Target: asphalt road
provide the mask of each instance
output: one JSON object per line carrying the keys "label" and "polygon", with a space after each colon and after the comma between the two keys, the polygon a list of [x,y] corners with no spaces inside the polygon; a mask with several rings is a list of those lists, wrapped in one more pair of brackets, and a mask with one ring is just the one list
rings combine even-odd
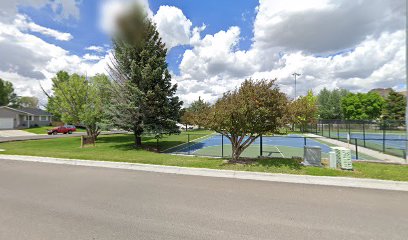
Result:
{"label": "asphalt road", "polygon": [[295,184],[190,176],[112,169],[10,161],[0,161],[0,239],[82,240],[105,239],[246,239],[408,239],[408,192],[387,191]]}

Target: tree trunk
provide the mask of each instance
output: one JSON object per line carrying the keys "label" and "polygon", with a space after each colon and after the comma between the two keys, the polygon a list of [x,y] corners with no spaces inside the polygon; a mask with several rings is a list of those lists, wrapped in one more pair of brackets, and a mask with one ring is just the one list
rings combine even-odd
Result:
{"label": "tree trunk", "polygon": [[240,156],[242,153],[242,148],[240,146],[232,145],[232,161],[236,161],[239,160]]}
{"label": "tree trunk", "polygon": [[142,142],[141,135],[143,131],[139,127],[135,127],[134,130],[135,143],[135,147],[137,148],[142,146]]}

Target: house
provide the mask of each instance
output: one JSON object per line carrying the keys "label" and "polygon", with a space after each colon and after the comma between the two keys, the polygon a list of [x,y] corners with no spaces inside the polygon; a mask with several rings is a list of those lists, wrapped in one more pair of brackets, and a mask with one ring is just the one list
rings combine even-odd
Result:
{"label": "house", "polygon": [[5,106],[0,107],[0,129],[14,129],[27,128],[37,126],[47,126],[51,125],[52,118],[52,114],[49,113],[41,109],[33,108],[13,108]]}

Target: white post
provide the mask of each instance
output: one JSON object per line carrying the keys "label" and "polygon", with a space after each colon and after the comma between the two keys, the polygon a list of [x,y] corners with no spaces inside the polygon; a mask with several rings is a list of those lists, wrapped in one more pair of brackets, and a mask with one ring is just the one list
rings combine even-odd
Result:
{"label": "white post", "polygon": [[27,125],[29,129],[30,127],[30,118],[29,117],[31,116],[27,115]]}

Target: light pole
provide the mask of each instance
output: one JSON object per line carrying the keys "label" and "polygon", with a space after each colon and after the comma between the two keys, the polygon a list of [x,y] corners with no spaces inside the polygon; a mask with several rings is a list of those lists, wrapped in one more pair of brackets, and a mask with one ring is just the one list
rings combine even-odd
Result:
{"label": "light pole", "polygon": [[295,100],[297,96],[296,81],[297,76],[298,76],[302,75],[300,74],[295,72],[295,73],[292,74],[292,76],[294,76],[295,83],[294,92],[294,98]]}

